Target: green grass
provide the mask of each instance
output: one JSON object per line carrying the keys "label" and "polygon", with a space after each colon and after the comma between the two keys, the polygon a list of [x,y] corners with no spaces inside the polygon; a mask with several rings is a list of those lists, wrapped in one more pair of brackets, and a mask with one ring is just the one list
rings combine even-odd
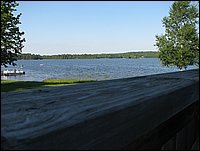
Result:
{"label": "green grass", "polygon": [[1,80],[1,92],[20,91],[19,90],[33,89],[45,87],[52,86],[62,86],[72,84],[74,84],[86,82],[93,82],[96,80],[81,80],[65,79],[46,79],[41,82],[31,81],[24,81],[8,80]]}
{"label": "green grass", "polygon": [[42,81],[46,84],[66,84],[79,83],[88,82],[92,82],[95,80],[82,80],[68,79],[47,79]]}

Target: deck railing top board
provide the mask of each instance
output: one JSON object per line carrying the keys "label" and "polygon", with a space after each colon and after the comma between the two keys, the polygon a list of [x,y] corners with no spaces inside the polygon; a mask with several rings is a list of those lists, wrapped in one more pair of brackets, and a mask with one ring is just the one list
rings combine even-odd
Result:
{"label": "deck railing top board", "polygon": [[128,144],[134,139],[157,126],[185,108],[199,99],[199,69],[186,71],[162,74],[148,76],[102,81],[67,86],[46,88],[14,92],[5,92],[1,93],[1,134],[5,141],[3,142],[4,148],[13,149],[86,149],[98,148],[115,149],[120,148]]}

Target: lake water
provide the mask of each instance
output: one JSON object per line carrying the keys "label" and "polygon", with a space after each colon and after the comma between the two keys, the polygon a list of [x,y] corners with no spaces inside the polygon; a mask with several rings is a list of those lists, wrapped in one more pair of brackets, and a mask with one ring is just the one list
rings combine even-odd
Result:
{"label": "lake water", "polygon": [[[90,79],[101,80],[114,79],[132,77],[147,75],[162,73],[173,72],[180,70],[176,67],[171,67],[161,66],[159,58],[141,58],[139,59],[64,59],[32,60],[19,60],[15,63],[17,63],[17,68],[23,65],[23,70],[25,71],[25,75],[15,76],[8,76],[10,77],[1,76],[1,79],[17,80],[40,81],[50,78],[56,78],[79,79]],[[188,69],[194,69],[198,67],[194,66],[188,66],[187,70]],[[14,69],[14,66],[10,66],[6,69]],[[5,70],[5,68],[1,66],[1,71]]]}

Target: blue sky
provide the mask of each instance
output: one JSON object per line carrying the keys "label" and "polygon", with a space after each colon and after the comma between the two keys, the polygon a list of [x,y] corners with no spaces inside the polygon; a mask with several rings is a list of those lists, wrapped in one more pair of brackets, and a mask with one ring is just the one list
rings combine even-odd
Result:
{"label": "blue sky", "polygon": [[23,53],[31,53],[44,55],[45,54],[77,54],[92,53],[90,54],[99,53],[112,53],[136,51],[156,50],[155,43],[155,35],[164,33],[164,29],[161,21],[163,17],[168,16],[169,9],[173,1],[18,1],[19,5],[16,13],[22,13],[20,20],[21,21],[20,30],[25,32],[26,43],[24,43]]}

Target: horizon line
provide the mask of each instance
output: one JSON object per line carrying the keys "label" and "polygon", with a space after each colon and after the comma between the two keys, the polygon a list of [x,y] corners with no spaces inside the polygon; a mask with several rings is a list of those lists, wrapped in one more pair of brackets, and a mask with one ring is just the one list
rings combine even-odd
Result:
{"label": "horizon line", "polygon": [[86,54],[90,55],[101,54],[116,54],[123,53],[138,52],[158,52],[158,50],[134,50],[132,51],[118,52],[109,52],[95,53],[64,53],[50,54],[41,54],[37,53],[25,52],[20,53],[23,54],[28,54],[43,55],[62,55],[66,54],[75,55],[82,55]]}

